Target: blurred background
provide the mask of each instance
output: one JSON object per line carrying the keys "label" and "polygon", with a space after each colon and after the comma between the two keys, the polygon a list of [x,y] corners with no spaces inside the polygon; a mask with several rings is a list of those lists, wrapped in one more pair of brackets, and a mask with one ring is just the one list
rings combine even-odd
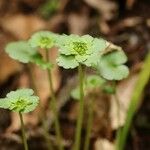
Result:
{"label": "blurred background", "polygon": [[[117,84],[118,92],[118,96],[120,100],[121,107],[120,111],[122,119],[122,126],[124,121],[134,86],[139,74],[139,70],[145,57],[150,49],[150,0],[0,0],[0,97],[4,97],[10,90],[14,90],[21,87],[33,87],[29,77],[30,71],[30,67],[13,60],[4,52],[5,45],[11,41],[26,40],[35,32],[41,30],[48,30],[56,33],[75,34],[81,35],[85,34],[89,34],[95,37],[102,37],[111,42],[122,47],[128,57],[127,65],[130,67],[130,75],[126,80],[122,81]],[[71,71],[60,68],[56,65],[53,71],[54,87],[59,103],[60,118],[63,135],[66,141],[66,149],[69,150],[70,142],[74,135],[75,121],[77,116],[78,104],[70,98],[69,94],[70,88],[76,84],[76,70]],[[95,102],[97,106],[95,112],[94,124],[92,129],[91,150],[113,150],[114,146],[113,141],[118,127],[116,119],[116,107],[113,101],[113,96],[104,95]],[[125,150],[150,150],[150,84],[148,83],[144,91],[139,108],[134,117],[134,119],[128,138]],[[0,150],[22,150],[20,134],[20,124],[17,115],[8,111],[0,109]],[[46,150],[44,141],[41,133],[40,126],[36,113],[36,112],[25,116],[26,127],[28,131],[29,147],[33,150]],[[46,111],[47,100],[49,96],[49,92],[46,73],[33,65],[32,72],[36,81],[36,85],[38,89],[38,94]],[[51,60],[55,62],[55,59],[57,55],[57,49],[52,49],[50,56]],[[53,140],[55,137],[53,127],[50,131]]]}

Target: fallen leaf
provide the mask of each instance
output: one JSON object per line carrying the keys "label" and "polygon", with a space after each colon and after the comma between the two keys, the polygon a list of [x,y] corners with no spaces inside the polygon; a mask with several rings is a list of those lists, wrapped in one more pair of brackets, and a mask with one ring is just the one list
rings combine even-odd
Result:
{"label": "fallen leaf", "polygon": [[109,20],[113,18],[115,13],[114,13],[117,9],[117,5],[114,1],[104,0],[84,0],[85,2],[94,8],[98,10],[101,15],[101,17],[105,20]]}
{"label": "fallen leaf", "polygon": [[[111,97],[111,106],[110,111],[111,125],[113,129],[117,129],[120,126],[124,125],[127,111],[129,106],[132,93],[135,86],[135,84],[138,78],[138,74],[134,74],[132,75],[127,79],[121,82],[120,83],[117,87],[117,95],[119,103],[119,109],[116,101],[116,100],[114,96]],[[118,112],[119,114],[119,119],[118,116]]]}
{"label": "fallen leaf", "polygon": [[16,14],[16,15],[4,17],[4,18],[0,20],[0,22],[3,28],[8,31],[14,35],[19,39],[25,39],[30,38],[28,37],[32,35],[30,34],[36,31],[41,30],[46,28],[46,22],[40,18],[34,15],[28,15]]}
{"label": "fallen leaf", "polygon": [[96,150],[115,150],[115,148],[114,143],[111,142],[106,139],[99,139],[101,138],[97,139],[94,145],[95,149]]}
{"label": "fallen leaf", "polygon": [[0,84],[1,84],[7,80],[10,76],[20,71],[21,71],[22,67],[18,62],[12,59],[6,54],[4,50],[6,45],[8,42],[13,40],[14,38],[11,34],[4,32],[1,28],[0,31]]}
{"label": "fallen leaf", "polygon": [[88,16],[88,12],[87,12],[85,8],[85,10],[83,9],[85,11],[81,11],[83,12],[76,14],[78,13],[73,13],[69,14],[68,18],[68,22],[69,28],[70,33],[74,34],[83,35],[85,33],[89,26],[90,22],[90,18]]}

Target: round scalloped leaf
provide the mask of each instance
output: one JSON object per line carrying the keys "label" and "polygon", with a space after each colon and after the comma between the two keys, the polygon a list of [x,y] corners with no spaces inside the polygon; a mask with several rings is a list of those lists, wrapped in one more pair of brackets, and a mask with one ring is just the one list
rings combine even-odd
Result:
{"label": "round scalloped leaf", "polygon": [[14,42],[10,43],[6,46],[5,50],[11,58],[16,59],[14,60],[19,60],[20,62],[27,63],[31,61],[33,54],[34,56],[37,52],[38,51],[34,48],[31,48],[29,44],[27,43],[29,42],[24,41],[20,41],[18,42]]}
{"label": "round scalloped leaf", "polygon": [[88,59],[84,61],[83,64],[84,64],[89,67],[95,67],[98,63],[99,58],[100,60],[100,53],[98,52],[96,52],[92,54],[87,58]]}
{"label": "round scalloped leaf", "polygon": [[31,37],[29,41],[29,42],[31,46],[32,47],[43,48],[48,49],[53,47],[55,43],[57,35],[49,31],[40,31],[35,33],[31,36]]}
{"label": "round scalloped leaf", "polygon": [[108,80],[121,80],[127,77],[129,73],[128,67],[124,65],[123,65],[127,60],[127,58],[123,51],[119,50],[118,52],[117,50],[106,54],[101,57],[99,61],[98,68],[99,71],[101,76]]}
{"label": "round scalloped leaf", "polygon": [[75,60],[74,56],[70,55],[70,56],[63,55],[59,55],[59,58],[58,56],[57,61],[58,65],[66,69],[71,69],[75,68],[80,64]]}
{"label": "round scalloped leaf", "polygon": [[15,112],[27,113],[33,111],[35,109],[39,102],[39,97],[33,95],[34,93],[35,92],[31,89],[19,89],[15,91],[12,91],[6,95],[6,98],[2,99],[0,102],[0,107],[2,108],[11,110]]}

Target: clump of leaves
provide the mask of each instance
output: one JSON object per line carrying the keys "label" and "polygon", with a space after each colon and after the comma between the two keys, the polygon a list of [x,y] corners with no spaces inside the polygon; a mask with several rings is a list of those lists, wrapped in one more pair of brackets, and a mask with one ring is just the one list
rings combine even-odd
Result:
{"label": "clump of leaves", "polygon": [[20,90],[12,91],[6,95],[6,98],[1,99],[0,102],[0,107],[6,109],[8,109],[15,112],[27,113],[33,111],[35,109],[39,102],[39,98],[38,97],[33,95],[34,93],[32,89],[18,89]]}
{"label": "clump of leaves", "polygon": [[[56,42],[56,38],[59,38],[58,35],[54,34],[54,33],[47,31],[41,31],[32,35],[32,36],[29,40],[31,47],[36,48],[40,48],[45,50],[45,59],[47,63],[50,63],[49,55],[49,51],[55,46]],[[64,149],[61,140],[62,139],[61,134],[59,122],[58,115],[56,109],[57,106],[56,99],[53,87],[53,81],[51,73],[51,68],[46,68],[47,70],[48,78],[49,88],[51,95],[51,105],[50,105],[55,117],[54,122],[55,125],[56,139],[58,143],[58,148],[59,150],[63,150]],[[51,147],[51,144],[48,142],[48,145],[49,149],[53,149]],[[38,63],[41,59],[38,59],[38,57],[35,57],[35,58]],[[49,141],[47,137],[47,135],[45,135],[47,141]],[[45,129],[47,130],[49,129]],[[44,131],[46,132],[48,131]]]}
{"label": "clump of leaves", "polygon": [[66,36],[68,35],[63,35],[58,38],[57,41],[57,45],[59,48],[59,56],[57,60],[59,66],[61,66],[66,69],[73,68],[75,68],[80,65],[78,64],[83,64],[89,67],[89,66],[93,66],[97,64],[99,58],[100,52],[104,50],[107,47],[106,42],[105,40],[101,39],[94,38],[88,35],[81,36],[75,35],[71,34],[73,35]]}
{"label": "clump of leaves", "polygon": [[50,49],[51,48],[55,45],[55,40],[56,42],[57,35],[51,32],[47,31],[40,31],[35,33],[34,33],[30,39],[29,42],[31,46],[31,47],[36,48]]}
{"label": "clump of leaves", "polygon": [[[84,86],[83,84],[84,90],[84,95],[85,97],[88,93],[89,92],[94,89],[100,88],[102,86],[106,83],[106,80],[97,75],[88,75],[84,81]],[[79,100],[80,98],[80,90],[78,85],[76,88],[71,91],[71,95],[74,99]]]}
{"label": "clump of leaves", "polygon": [[[109,83],[108,81],[98,75],[88,75],[84,81],[84,96],[87,96],[89,93],[95,91],[93,90],[97,90],[101,91],[100,90],[104,92],[109,94],[113,94],[115,92],[115,88],[114,84]],[[71,97],[75,99],[75,100],[79,100],[80,98],[80,90],[78,85],[76,88],[71,91]]]}
{"label": "clump of leaves", "polygon": [[42,55],[38,52],[37,48],[35,48],[31,47],[29,43],[26,41],[20,41],[16,42],[12,42],[7,45],[5,49],[6,53],[8,53],[8,54],[10,57],[23,63],[30,63],[28,62],[34,63],[41,67],[41,68],[45,69],[49,68],[49,70],[52,66],[52,64],[47,62],[43,60]]}
{"label": "clump of leaves", "polygon": [[108,80],[121,80],[127,77],[129,73],[128,67],[123,64],[126,63],[127,59],[127,58],[123,51],[119,50],[114,50],[114,51],[107,53],[101,56],[101,59],[100,57],[99,62],[97,68],[98,69],[101,76]]}

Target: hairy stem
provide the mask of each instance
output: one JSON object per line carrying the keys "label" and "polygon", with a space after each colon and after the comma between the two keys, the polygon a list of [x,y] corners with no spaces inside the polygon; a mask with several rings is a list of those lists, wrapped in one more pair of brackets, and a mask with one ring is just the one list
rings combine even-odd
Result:
{"label": "hairy stem", "polygon": [[149,70],[150,62],[150,52],[149,52],[144,62],[143,67],[141,71],[138,79],[136,83],[135,88],[132,95],[131,100],[127,113],[126,121],[124,126],[122,130],[120,130],[118,136],[116,140],[117,141],[116,144],[116,150],[123,150],[124,148],[128,133],[130,127],[132,122],[133,117],[136,112],[138,107],[141,102],[141,97],[144,89],[146,85],[149,80],[150,76],[150,68]]}
{"label": "hairy stem", "polygon": [[80,95],[79,108],[79,112],[77,122],[76,132],[75,137],[75,141],[74,145],[73,150],[79,150],[80,148],[81,138],[82,124],[83,120],[84,106],[84,97],[83,82],[84,78],[83,71],[81,64],[80,64],[78,68],[79,83],[80,89]]}
{"label": "hairy stem", "polygon": [[92,127],[93,117],[93,102],[94,101],[90,100],[90,104],[88,110],[89,111],[88,114],[89,112],[87,124],[86,135],[85,139],[84,150],[89,150],[90,140],[91,131]]}
{"label": "hairy stem", "polygon": [[28,150],[28,146],[26,137],[25,132],[24,124],[23,121],[23,117],[21,112],[19,112],[20,121],[21,123],[22,137],[23,142],[24,146],[24,150]]}
{"label": "hairy stem", "polygon": [[[64,150],[64,148],[62,142],[62,138],[61,134],[59,121],[58,116],[57,108],[57,104],[54,92],[52,78],[51,70],[49,69],[47,69],[48,78],[49,82],[49,86],[51,94],[51,108],[55,116],[54,121],[56,136],[58,144],[58,146],[59,150]],[[46,50],[46,60],[47,62],[51,61],[49,59],[49,50]]]}

